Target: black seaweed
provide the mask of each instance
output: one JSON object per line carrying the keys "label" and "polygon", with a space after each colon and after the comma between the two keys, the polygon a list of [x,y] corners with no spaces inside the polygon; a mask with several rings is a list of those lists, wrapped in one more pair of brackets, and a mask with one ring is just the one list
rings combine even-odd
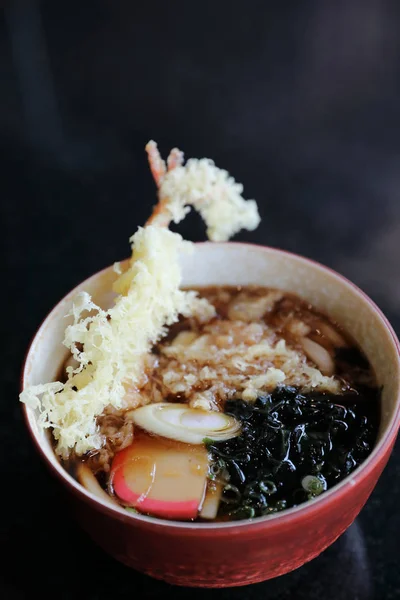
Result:
{"label": "black seaweed", "polygon": [[224,442],[205,441],[214,461],[211,477],[219,480],[229,475],[229,484],[225,486],[218,516],[222,518],[240,519],[270,514],[299,504],[318,495],[341,480],[355,469],[370,453],[375,442],[379,423],[379,390],[369,387],[338,396],[322,393],[303,394],[293,387],[280,387],[271,394],[260,396],[254,404],[249,404],[241,400],[227,401],[225,412],[237,418],[242,424],[241,436]]}

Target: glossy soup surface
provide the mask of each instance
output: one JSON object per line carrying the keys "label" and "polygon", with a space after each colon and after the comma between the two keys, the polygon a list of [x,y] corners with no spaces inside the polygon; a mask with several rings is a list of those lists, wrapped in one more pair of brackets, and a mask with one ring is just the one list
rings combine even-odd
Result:
{"label": "glossy soup surface", "polygon": [[[139,387],[132,389],[127,385],[128,410],[118,411],[111,409],[98,418],[98,425],[104,437],[104,446],[81,457],[72,456],[64,466],[82,482],[81,471],[88,468],[106,492],[127,509],[169,519],[206,521],[251,518],[270,514],[301,503],[322,493],[354,470],[372,451],[379,425],[379,393],[372,370],[362,353],[338,326],[293,295],[262,287],[214,287],[197,290],[216,307],[217,317],[206,323],[184,318],[169,328],[166,336],[146,359],[143,381]],[[133,424],[132,411],[141,406],[165,401],[179,403],[201,410],[223,411],[237,419],[241,426],[240,435],[228,440],[216,442],[206,438],[200,445],[191,445],[152,435]],[[278,345],[282,353],[272,356],[267,349]]]}

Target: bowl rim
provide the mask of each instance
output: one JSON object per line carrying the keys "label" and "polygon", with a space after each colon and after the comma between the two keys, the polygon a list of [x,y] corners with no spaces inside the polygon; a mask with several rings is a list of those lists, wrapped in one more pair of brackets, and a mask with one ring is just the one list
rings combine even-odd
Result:
{"label": "bowl rim", "polygon": [[[266,528],[271,529],[294,524],[299,519],[309,517],[318,510],[322,510],[332,503],[339,503],[348,490],[366,480],[394,444],[400,424],[400,377],[397,384],[397,399],[393,413],[380,439],[369,456],[349,475],[340,482],[319,496],[299,505],[271,515],[238,521],[205,523],[176,521],[143,515],[130,513],[116,504],[107,503],[89,492],[68,473],[57,460],[57,468],[50,460],[31,424],[30,417],[31,409],[22,403],[22,410],[25,424],[38,452],[53,475],[77,497],[114,519],[120,520],[132,525],[141,523],[145,527],[179,529],[181,534],[207,535],[211,531],[216,535],[235,534],[246,528],[253,531]],[[349,279],[331,268],[305,256],[279,248],[244,242],[216,242],[204,241],[195,243],[196,246],[233,246],[241,248],[252,248],[259,252],[266,252],[288,257],[308,264],[315,269],[327,272],[346,285],[372,307],[389,334],[397,351],[397,361],[400,369],[400,343],[394,330],[389,321],[377,304],[361,289]],[[24,389],[27,364],[34,342],[47,322],[62,302],[72,297],[82,285],[99,276],[114,266],[109,265],[86,278],[61,298],[46,315],[33,335],[26,351],[22,366],[20,380],[20,392]]]}

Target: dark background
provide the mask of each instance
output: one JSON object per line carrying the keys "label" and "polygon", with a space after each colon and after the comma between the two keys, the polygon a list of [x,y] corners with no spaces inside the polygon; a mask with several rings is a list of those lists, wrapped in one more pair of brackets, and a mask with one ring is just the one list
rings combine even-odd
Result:
{"label": "dark background", "polygon": [[[156,193],[146,165],[144,144],[153,137],[165,153],[176,144],[190,157],[210,156],[245,186],[245,197],[258,200],[263,219],[258,231],[241,233],[237,238],[292,250],[327,264],[355,281],[382,307],[398,332],[400,328],[400,203],[400,4],[397,0],[275,1],[257,0],[200,2],[155,0],[147,3],[118,0],[0,1],[0,170],[2,299],[5,304],[0,325],[2,392],[0,403],[1,465],[3,498],[7,503],[0,524],[0,597],[29,598],[38,593],[43,597],[100,599],[109,597],[162,598],[169,592],[179,599],[273,598],[400,599],[399,546],[400,454],[398,445],[376,489],[355,525],[332,548],[297,572],[275,581],[235,590],[211,591],[176,589],[138,574],[111,560],[82,533],[69,516],[62,494],[37,457],[23,425],[17,397],[19,371],[29,340],[48,310],[73,286],[97,270],[129,254],[128,238],[149,214]],[[193,240],[204,239],[204,229],[197,217],[189,217],[179,230]]]}

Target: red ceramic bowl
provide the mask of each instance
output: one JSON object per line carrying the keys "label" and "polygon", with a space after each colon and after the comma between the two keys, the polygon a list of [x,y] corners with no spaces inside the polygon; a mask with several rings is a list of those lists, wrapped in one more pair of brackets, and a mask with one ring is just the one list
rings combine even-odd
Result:
{"label": "red ceramic bowl", "polygon": [[[300,506],[272,516],[231,523],[207,524],[175,522],[130,514],[110,502],[99,500],[84,489],[61,467],[54,454],[48,437],[38,426],[35,412],[24,407],[27,426],[40,454],[54,475],[66,486],[77,518],[81,525],[102,548],[126,565],[155,577],[178,585],[213,587],[237,586],[258,582],[287,573],[315,557],[336,540],[351,524],[369,497],[392,451],[400,422],[400,374],[399,343],[390,325],[380,310],[366,295],[350,282],[331,270],[304,258],[274,249],[235,243],[198,243],[193,255],[183,258],[183,284],[190,286],[221,284],[238,285],[257,284],[279,288],[297,294],[334,319],[357,341],[374,367],[379,384],[383,385],[381,426],[376,447],[366,461],[342,482],[319,497]],[[55,379],[66,354],[62,341],[67,321],[65,317],[77,292],[81,290],[89,291],[97,303],[107,307],[112,300],[111,285],[115,275],[111,267],[89,278],[64,298],[52,311],[41,326],[30,347],[23,372],[22,387]]]}

